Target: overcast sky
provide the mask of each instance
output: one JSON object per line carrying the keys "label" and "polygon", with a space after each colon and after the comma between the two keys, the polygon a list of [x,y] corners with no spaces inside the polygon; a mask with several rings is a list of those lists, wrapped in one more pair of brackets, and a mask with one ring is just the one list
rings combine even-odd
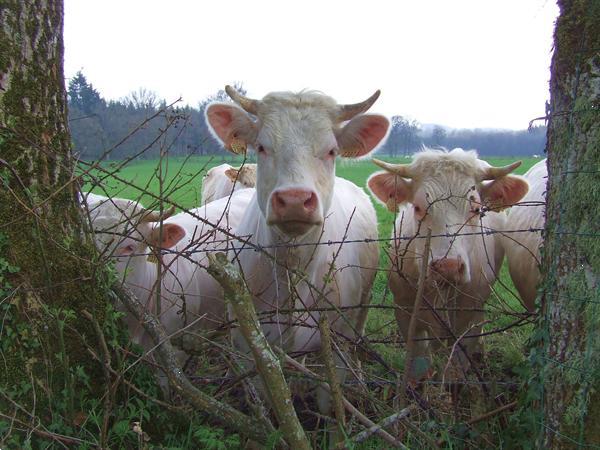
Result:
{"label": "overcast sky", "polygon": [[117,99],[140,87],[147,87],[169,102],[183,96],[183,101],[192,105],[229,83],[242,82],[251,96],[260,98],[270,91],[316,89],[334,97],[341,103],[359,102],[381,88],[382,95],[372,110],[383,114],[408,116],[422,123],[436,123],[454,127],[526,128],[529,120],[544,114],[544,104],[547,99],[553,28],[558,9],[553,0],[387,0],[364,0],[242,1],[65,0],[65,77],[71,77],[80,69],[106,99]]}

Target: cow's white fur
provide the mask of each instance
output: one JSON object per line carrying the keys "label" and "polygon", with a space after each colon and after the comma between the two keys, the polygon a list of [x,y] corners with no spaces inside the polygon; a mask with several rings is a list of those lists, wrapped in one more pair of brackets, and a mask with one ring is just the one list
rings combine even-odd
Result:
{"label": "cow's white fur", "polygon": [[[521,233],[507,233],[503,238],[510,275],[525,305],[529,310],[533,310],[540,276],[539,265],[542,237],[541,232],[523,232]],[[522,230],[543,228],[545,211],[545,196],[547,185],[547,163],[545,159],[533,165],[524,176],[530,184],[530,189],[526,196],[521,200],[522,205],[513,206],[508,214],[507,230]]]}

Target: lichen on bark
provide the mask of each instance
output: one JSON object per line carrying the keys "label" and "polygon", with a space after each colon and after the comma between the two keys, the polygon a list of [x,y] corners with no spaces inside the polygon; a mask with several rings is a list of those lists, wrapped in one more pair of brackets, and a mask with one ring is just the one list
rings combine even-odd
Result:
{"label": "lichen on bark", "polygon": [[543,389],[543,422],[540,428],[540,442],[546,448],[575,448],[581,445],[600,445],[598,427],[591,424],[598,419],[591,411],[598,411],[600,399],[600,337],[597,332],[600,321],[600,237],[598,233],[600,210],[597,205],[600,195],[600,58],[600,2],[592,0],[559,0],[561,12],[555,29],[555,50],[552,62],[550,117],[548,131],[548,169],[549,173],[546,214],[546,240],[543,252],[542,269],[544,276],[542,298],[542,326],[544,330],[542,379]]}
{"label": "lichen on bark", "polygon": [[[2,325],[20,331],[4,342],[5,370],[0,370],[0,389],[9,393],[23,378],[23,367],[29,368],[33,381],[51,392],[65,388],[62,377],[48,375],[54,369],[62,370],[56,354],[67,354],[73,367],[82,366],[91,377],[101,374],[99,367],[90,357],[85,345],[97,342],[87,325],[79,320],[70,320],[63,333],[65,348],[59,348],[59,325],[63,312],[87,309],[102,323],[106,309],[108,280],[105,272],[94,265],[95,249],[86,236],[73,182],[74,165],[67,123],[66,100],[63,71],[62,2],[47,0],[4,0],[0,12],[0,171],[0,221],[2,234],[7,243],[0,252],[0,257],[19,270],[5,275],[5,283],[12,287],[4,305],[10,309],[10,321]],[[40,402],[52,401],[51,395],[36,399]],[[1,409],[6,412],[15,409],[3,404]],[[25,405],[35,399],[20,398]]]}

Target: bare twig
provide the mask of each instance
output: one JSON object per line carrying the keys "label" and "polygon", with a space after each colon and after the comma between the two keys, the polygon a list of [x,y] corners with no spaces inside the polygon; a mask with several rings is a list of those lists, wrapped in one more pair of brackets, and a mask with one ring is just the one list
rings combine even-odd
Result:
{"label": "bare twig", "polygon": [[482,421],[488,420],[490,418],[500,413],[513,408],[518,404],[517,400],[512,402],[504,405],[500,407],[486,413],[480,416],[474,418],[465,423],[468,425],[473,425]]}

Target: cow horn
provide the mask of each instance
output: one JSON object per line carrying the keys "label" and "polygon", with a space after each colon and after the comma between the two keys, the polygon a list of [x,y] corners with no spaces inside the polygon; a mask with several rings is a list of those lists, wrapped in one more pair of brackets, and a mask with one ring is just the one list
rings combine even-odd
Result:
{"label": "cow horn", "polygon": [[483,174],[480,180],[493,180],[509,174],[510,173],[522,164],[522,161],[517,161],[508,165],[500,167],[489,167],[485,169]]}
{"label": "cow horn", "polygon": [[381,91],[377,90],[373,95],[366,100],[362,102],[354,104],[342,105],[338,105],[338,111],[337,120],[340,122],[346,121],[351,119],[358,114],[362,113],[368,110],[374,103],[380,95]]}
{"label": "cow horn", "polygon": [[373,158],[372,162],[378,166],[388,171],[404,178],[412,178],[412,174],[410,172],[410,164],[393,164],[389,163]]}
{"label": "cow horn", "polygon": [[164,220],[168,218],[174,214],[176,210],[176,206],[172,206],[167,210],[163,211],[162,215],[159,211],[150,210],[144,213],[140,219],[140,223],[151,222],[158,222]]}
{"label": "cow horn", "polygon": [[258,100],[251,99],[242,95],[229,85],[225,85],[225,91],[230,98],[235,102],[241,106],[244,110],[251,114],[255,115],[257,114]]}

